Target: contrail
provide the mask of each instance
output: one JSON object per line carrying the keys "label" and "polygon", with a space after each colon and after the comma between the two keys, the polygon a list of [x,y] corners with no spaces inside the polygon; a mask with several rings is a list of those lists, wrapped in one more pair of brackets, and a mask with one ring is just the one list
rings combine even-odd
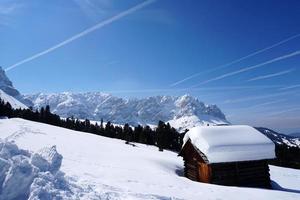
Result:
{"label": "contrail", "polygon": [[247,89],[245,90],[252,89],[264,89],[275,88],[280,89],[278,88],[286,87],[286,85],[260,85],[258,86],[231,86],[219,87],[215,87],[195,88],[161,88],[147,89],[127,90],[114,90],[102,91],[105,93],[112,93],[116,94],[125,93],[148,93],[167,92],[178,92],[197,91],[216,91],[220,90],[223,94],[224,90],[242,90]]}
{"label": "contrail", "polygon": [[201,85],[218,80],[238,74],[248,71],[258,68],[259,68],[268,64],[269,64],[282,60],[299,55],[300,55],[300,51],[299,50],[292,53],[278,57],[262,63],[248,67],[235,71],[228,73],[222,75],[208,80],[202,82],[191,87],[196,87],[200,85]]}
{"label": "contrail", "polygon": [[251,109],[264,106],[268,105],[275,104],[282,102],[287,101],[287,99],[278,99],[280,100],[271,101],[259,104],[249,107],[247,108],[251,108]]}
{"label": "contrail", "polygon": [[146,0],[146,1],[120,13],[95,25],[71,37],[66,40],[47,49],[30,57],[16,63],[6,68],[5,71],[8,71],[17,67],[23,64],[33,60],[39,57],[49,53],[78,39],[86,35],[99,29],[116,21],[122,18],[151,4],[155,2],[157,0]]}
{"label": "contrail", "polygon": [[273,116],[280,115],[285,113],[292,112],[300,110],[300,108],[291,108],[289,109],[280,111],[271,113],[266,116]]}
{"label": "contrail", "polygon": [[255,104],[251,106],[245,107],[235,109],[233,109],[238,111],[245,110],[251,110],[255,108],[264,107],[265,109],[265,106],[275,104],[289,100],[287,99],[280,99],[278,100],[273,101],[269,101],[259,104]]}
{"label": "contrail", "polygon": [[229,104],[245,102],[250,101],[258,100],[262,99],[266,99],[279,96],[291,94],[294,94],[294,92],[281,92],[279,93],[271,94],[259,96],[252,96],[243,98],[227,100],[222,103],[219,103],[220,105]]}
{"label": "contrail", "polygon": [[249,81],[247,82],[253,81],[266,79],[279,76],[287,74],[295,70],[293,69],[289,69],[291,70],[287,70],[271,74],[265,75],[260,76],[252,78],[246,81]]}
{"label": "contrail", "polygon": [[300,84],[296,84],[298,85],[293,85],[286,87],[281,88],[278,90],[285,90],[292,89],[300,87]]}
{"label": "contrail", "polygon": [[194,74],[183,79],[178,81],[171,84],[170,87],[173,87],[189,80],[202,74],[203,74],[215,71],[219,69],[221,69],[227,67],[244,60],[248,58],[252,57],[256,55],[264,52],[280,45],[285,43],[289,41],[297,38],[300,37],[300,34],[297,34],[295,35],[280,41],[272,45],[259,50],[254,52],[250,54],[240,58],[232,61],[228,63],[224,64],[210,70],[208,70]]}
{"label": "contrail", "polygon": [[265,106],[275,104],[289,100],[287,99],[280,99],[278,100],[265,102],[265,103],[258,104],[248,107],[242,108],[247,110],[255,108],[264,107],[265,109]]}

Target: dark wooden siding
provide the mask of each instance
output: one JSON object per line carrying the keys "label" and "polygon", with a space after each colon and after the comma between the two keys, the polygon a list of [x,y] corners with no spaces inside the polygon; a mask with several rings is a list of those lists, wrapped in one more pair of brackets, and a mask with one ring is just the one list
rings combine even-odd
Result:
{"label": "dark wooden siding", "polygon": [[180,153],[179,155],[183,157],[184,159],[184,175],[188,178],[194,181],[197,181],[209,183],[210,181],[210,167],[207,163],[207,159],[203,153],[199,151],[192,145],[190,141],[187,141],[184,147]]}
{"label": "dark wooden siding", "polygon": [[250,187],[256,187],[271,188],[270,179],[269,168],[266,160],[261,160],[259,161],[245,161],[241,162],[221,163],[211,164],[212,174],[211,179],[211,183],[225,185],[230,185]]}
{"label": "dark wooden siding", "polygon": [[254,161],[233,162],[223,163],[217,163],[209,164],[206,156],[202,152],[195,148],[189,140],[184,146],[179,155],[183,157],[184,163],[184,175],[188,178],[194,181],[224,185],[233,186],[258,187],[267,188],[271,188],[271,183],[270,179],[269,168],[266,160]]}

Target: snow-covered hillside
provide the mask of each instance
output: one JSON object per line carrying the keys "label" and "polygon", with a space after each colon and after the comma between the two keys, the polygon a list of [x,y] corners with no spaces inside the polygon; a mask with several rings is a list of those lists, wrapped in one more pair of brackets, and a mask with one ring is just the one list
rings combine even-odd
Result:
{"label": "snow-covered hillside", "polygon": [[288,146],[289,147],[296,147],[300,148],[300,138],[298,137],[294,137],[287,135],[279,133],[276,132],[270,129],[261,127],[257,127],[259,128],[255,128],[264,134],[268,137],[276,144],[281,145],[283,144]]}
{"label": "snow-covered hillside", "polygon": [[[21,119],[5,119],[0,121],[1,138],[6,141],[15,141],[19,148],[32,151],[23,156],[25,168],[20,169],[27,169],[33,166],[32,161],[32,155],[38,154],[45,159],[38,163],[52,163],[53,159],[49,159],[49,155],[58,155],[52,148],[44,148],[56,146],[58,153],[62,155],[61,173],[66,173],[60,176],[62,181],[55,181],[55,175],[53,178],[53,173],[41,177],[34,182],[34,191],[27,188],[29,193],[33,196],[32,191],[40,192],[45,195],[43,199],[55,199],[56,195],[65,197],[62,199],[108,199],[112,200],[121,199],[158,199],[162,200],[173,199],[185,199],[189,200],[208,199],[281,199],[300,199],[300,171],[292,169],[271,166],[271,174],[272,184],[277,190],[258,189],[250,188],[228,187],[194,182],[182,176],[183,164],[182,159],[174,152],[167,151],[159,152],[156,147],[139,144],[135,146],[127,145],[121,140],[107,138],[48,125],[29,121]],[[29,173],[28,170],[18,170],[20,165],[16,165],[16,167],[12,167],[17,173],[14,178],[23,177],[24,173]],[[14,158],[10,156],[5,159],[10,161]],[[19,191],[19,187],[14,187],[15,192]],[[10,166],[15,166],[13,161]],[[52,196],[47,196],[49,191]],[[37,167],[41,170],[41,165]]]}
{"label": "snow-covered hillside", "polygon": [[110,121],[117,124],[129,123],[131,125],[135,125],[139,124],[146,125],[157,125],[158,121],[161,120],[169,123],[174,127],[181,130],[199,125],[214,124],[221,124],[228,123],[225,116],[217,106],[213,105],[207,105],[195,98],[188,95],[178,97],[168,96],[157,96],[140,99],[130,99],[128,100],[99,92],[85,93],[77,93],[63,92],[65,93],[53,94],[44,94],[26,95],[25,98],[33,102],[34,107],[37,108],[49,104],[52,111],[53,112],[63,117],[68,117],[72,116],[83,119],[86,118],[93,120],[99,120]]}
{"label": "snow-covered hillside", "polygon": [[0,100],[1,98],[4,102],[8,102],[12,107],[12,108],[16,109],[20,108],[25,109],[28,107],[13,97],[7,94],[3,91],[0,88]]}

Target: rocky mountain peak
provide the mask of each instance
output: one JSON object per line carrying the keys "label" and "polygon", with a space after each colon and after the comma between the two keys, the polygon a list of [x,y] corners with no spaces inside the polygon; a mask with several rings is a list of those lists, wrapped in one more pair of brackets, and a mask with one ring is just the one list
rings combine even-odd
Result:
{"label": "rocky mountain peak", "polygon": [[14,97],[20,96],[20,92],[16,89],[14,87],[12,83],[6,75],[5,71],[0,65],[0,89],[3,91],[7,94]]}

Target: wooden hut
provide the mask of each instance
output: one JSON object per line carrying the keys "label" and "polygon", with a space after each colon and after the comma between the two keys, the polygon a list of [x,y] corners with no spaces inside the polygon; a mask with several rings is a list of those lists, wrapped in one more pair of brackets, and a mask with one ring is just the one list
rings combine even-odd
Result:
{"label": "wooden hut", "polygon": [[237,186],[271,188],[269,169],[267,161],[275,158],[275,144],[265,136],[252,127],[238,125],[240,126],[217,126],[195,127],[188,131],[184,137],[184,143],[179,156],[182,156],[184,161],[184,173],[186,177],[192,180],[207,183],[235,186]]}

